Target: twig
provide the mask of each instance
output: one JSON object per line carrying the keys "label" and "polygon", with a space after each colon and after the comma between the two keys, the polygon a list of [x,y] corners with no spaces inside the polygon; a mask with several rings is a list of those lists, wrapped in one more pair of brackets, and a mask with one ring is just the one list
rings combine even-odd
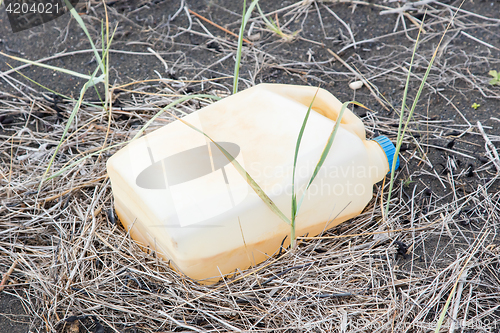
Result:
{"label": "twig", "polygon": [[460,32],[460,33],[469,38],[473,40],[490,48],[492,48],[500,51],[500,48],[498,48],[477,38],[463,31]]}
{"label": "twig", "polygon": [[13,263],[9,269],[4,275],[0,283],[0,292],[2,292],[5,287],[5,285],[18,263],[18,259],[16,259]]}
{"label": "twig", "polygon": [[492,143],[491,141],[486,134],[480,121],[477,121],[477,126],[485,141],[485,150],[495,166],[497,170],[497,172],[500,172],[500,159],[497,151],[495,147]]}
{"label": "twig", "polygon": [[304,237],[297,237],[297,239],[307,240],[322,239],[337,239],[342,238],[357,237],[371,235],[382,234],[400,232],[410,232],[419,231],[427,229],[432,225],[437,223],[441,221],[442,220],[437,220],[427,225],[422,227],[411,229],[405,229],[403,228],[384,231],[369,232],[365,233],[352,234],[340,235],[336,236]]}
{"label": "twig", "polygon": [[324,5],[322,6],[327,9],[328,12],[333,16],[346,28],[349,33],[349,34],[351,37],[353,44],[352,44],[355,49],[357,48],[355,39],[351,29],[348,24],[347,24],[333,11],[328,7]]}
{"label": "twig", "polygon": [[179,327],[181,327],[192,330],[196,332],[203,332],[203,331],[193,326],[188,325],[181,322],[177,320],[164,311],[160,310],[158,310],[158,313],[163,316],[167,317],[167,319],[171,321],[176,325]]}
{"label": "twig", "polygon": [[260,284],[263,285],[264,285],[269,283],[275,279],[287,273],[292,270],[297,269],[305,268],[313,264],[314,263],[309,263],[307,264],[301,265],[288,268],[281,272],[276,274],[262,283]]}
{"label": "twig", "polygon": [[168,73],[168,66],[165,60],[155,51],[149,47],[146,49],[153,54],[161,61],[165,68],[165,72]]}
{"label": "twig", "polygon": [[389,112],[391,112],[390,111],[380,98],[378,96],[369,83],[363,76],[356,71],[341,58],[336,53],[329,49],[326,50],[332,55],[339,61],[357,77],[358,79],[362,81],[365,86],[369,89],[371,93],[374,97],[381,105],[385,109]]}
{"label": "twig", "polygon": [[433,2],[437,5],[443,6],[451,9],[454,11],[465,13],[465,14],[480,18],[480,19],[484,20],[488,20],[496,22],[500,22],[500,19],[492,18],[477,14],[473,12],[468,11],[461,8],[446,4],[439,1],[438,1]]}
{"label": "twig", "polygon": [[399,14],[404,12],[408,10],[415,10],[417,6],[425,5],[429,3],[435,2],[435,0],[421,0],[423,1],[418,1],[413,3],[405,4],[403,7],[385,10],[381,11],[378,15],[395,14]]}
{"label": "twig", "polygon": [[[195,12],[190,9],[188,9],[189,13],[190,13],[199,18],[212,25],[229,34],[237,38],[238,38],[238,35],[219,25],[206,18],[199,14]],[[253,45],[253,43],[248,40],[244,38],[243,37],[243,41],[250,45]]]}
{"label": "twig", "polygon": [[466,269],[461,275],[456,294],[453,306],[453,308],[450,327],[449,332],[452,333],[455,331],[455,326],[457,321],[458,311],[459,311],[461,298],[464,284],[465,284],[468,274],[468,270]]}

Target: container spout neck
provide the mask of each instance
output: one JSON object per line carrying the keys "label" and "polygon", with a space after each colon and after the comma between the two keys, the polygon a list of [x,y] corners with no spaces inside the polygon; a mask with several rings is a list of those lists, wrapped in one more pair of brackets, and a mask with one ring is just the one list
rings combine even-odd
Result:
{"label": "container spout neck", "polygon": [[[371,140],[364,141],[365,146],[368,152],[370,161],[370,175],[374,184],[380,181],[391,171],[392,167],[393,160],[395,152],[395,148],[391,141],[387,137],[383,136],[379,136]],[[395,169],[399,168],[399,156],[396,160],[396,165]]]}

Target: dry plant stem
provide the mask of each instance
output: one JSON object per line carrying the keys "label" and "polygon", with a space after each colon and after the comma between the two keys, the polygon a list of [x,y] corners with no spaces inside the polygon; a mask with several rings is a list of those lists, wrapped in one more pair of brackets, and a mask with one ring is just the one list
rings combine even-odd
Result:
{"label": "dry plant stem", "polygon": [[454,303],[449,332],[452,333],[455,331],[456,322],[458,322],[457,316],[458,316],[463,289],[465,283],[468,275],[468,270],[465,270],[460,276],[460,280],[458,286]]}
{"label": "dry plant stem", "polygon": [[428,229],[433,225],[442,221],[437,221],[433,222],[427,226],[419,227],[421,228],[411,229],[402,229],[404,228],[384,231],[380,231],[364,233],[354,234],[349,234],[337,236],[325,236],[305,237],[297,237],[297,239],[307,240],[322,239],[336,239],[347,238],[364,236],[380,234],[386,234],[400,232],[411,232],[427,230]]}
{"label": "dry plant stem", "polygon": [[348,31],[353,43],[353,46],[355,50],[357,48],[355,39],[351,29],[348,24],[347,24],[333,11],[328,7],[323,5],[323,9],[324,8],[341,23],[346,29]]}
{"label": "dry plant stem", "polygon": [[[396,165],[396,161],[398,157],[404,135],[408,127],[409,123],[419,99],[424,86],[437,54],[440,49],[440,46],[446,34],[453,22],[458,12],[457,10],[450,21],[441,37],[437,47],[436,47],[420,85],[413,103],[408,115],[406,122],[401,132],[401,128],[404,111],[406,104],[405,105],[406,94],[408,87],[409,78],[411,73],[411,66],[408,72],[407,83],[405,86],[405,91],[402,104],[400,121],[398,129],[398,139],[392,165],[391,176],[389,187],[388,197],[386,209],[386,216],[389,210],[390,197],[392,192],[394,178],[394,174]],[[416,49],[423,24],[422,24],[419,33],[413,54],[412,55],[412,60],[416,52]],[[460,9],[465,1],[463,0],[459,7]]]}
{"label": "dry plant stem", "polygon": [[197,328],[186,324],[177,320],[164,311],[159,310],[158,313],[163,316],[167,318],[161,326],[165,325],[167,320],[169,320],[176,324],[179,327],[185,328],[196,332],[202,332],[204,331]]}
{"label": "dry plant stem", "polygon": [[326,50],[331,54],[331,55],[335,57],[335,59],[339,61],[356,76],[356,78],[362,81],[365,86],[369,89],[372,95],[383,108],[390,112],[390,110],[385,104],[378,96],[378,94],[374,91],[369,82],[361,75],[357,72],[333,51],[329,49]]}
{"label": "dry plant stem", "polygon": [[[227,33],[237,38],[238,38],[238,35],[217,24],[210,20],[195,12],[190,9],[188,9],[189,13],[190,13],[201,19],[210,24]],[[251,45],[253,45],[253,43],[244,38],[243,37],[243,41],[248,44]]]}
{"label": "dry plant stem", "polygon": [[16,267],[19,261],[18,259],[14,260],[14,261],[9,269],[4,275],[0,283],[0,292],[2,292],[5,287],[8,280],[10,276]]}
{"label": "dry plant stem", "polygon": [[448,308],[452,298],[453,298],[456,289],[458,285],[461,280],[462,276],[467,268],[467,266],[469,262],[472,258],[475,253],[484,240],[489,233],[490,232],[484,232],[482,236],[479,240],[474,248],[471,252],[469,256],[466,260],[463,266],[458,275],[458,277],[455,282],[442,311],[437,324],[436,326],[435,333],[439,333],[446,314]]}
{"label": "dry plant stem", "polygon": [[[400,113],[400,117],[398,126],[397,139],[396,147],[392,163],[392,170],[390,170],[390,178],[388,194],[387,202],[384,217],[387,218],[388,216],[390,200],[392,192],[394,180],[394,174],[399,153],[399,149],[400,149],[406,128],[412,116],[414,108],[418,99],[419,92],[417,96],[407,118],[406,125],[402,132],[403,117],[406,106],[406,100],[408,91],[411,72],[418,43],[422,31],[423,23],[419,32],[414,47],[406,80],[404,92],[402,100],[402,104]],[[432,65],[435,53],[428,67],[428,71]],[[424,81],[425,83],[426,75],[422,81],[421,88],[422,88]],[[437,50],[440,45],[435,49]]]}
{"label": "dry plant stem", "polygon": [[484,129],[480,121],[477,121],[477,126],[479,130],[485,141],[485,149],[492,162],[495,166],[496,169],[499,174],[500,172],[500,159],[497,151],[496,148],[488,137],[484,130]]}
{"label": "dry plant stem", "polygon": [[500,51],[500,48],[498,48],[477,38],[463,31],[460,32],[460,33],[469,38],[490,48]]}
{"label": "dry plant stem", "polygon": [[61,197],[73,191],[90,185],[96,182],[102,181],[102,180],[107,178],[107,176],[103,176],[99,177],[90,181],[79,186],[72,187],[72,188],[52,196],[42,200],[45,203],[52,201]]}
{"label": "dry plant stem", "polygon": [[[149,47],[146,49],[153,54],[155,55],[155,57],[159,59],[162,64],[163,64],[165,69],[165,73],[168,73],[168,66],[164,59],[155,51]],[[159,81],[161,80],[160,78]],[[116,89],[118,88],[113,88]]]}
{"label": "dry plant stem", "polygon": [[393,14],[398,13],[403,13],[409,10],[414,9],[418,6],[424,5],[435,1],[433,0],[421,0],[423,1],[419,1],[412,3],[406,4],[401,7],[393,9],[388,9],[380,12],[379,15]]}
{"label": "dry plant stem", "polygon": [[[93,238],[96,227],[96,216],[102,208],[101,207],[96,211],[94,211],[95,206],[98,202],[103,193],[106,191],[106,187],[103,188],[99,194],[95,193],[93,202],[88,211],[84,219],[85,223],[90,211],[91,213],[91,221],[90,231],[87,237],[86,236],[86,241],[83,249],[81,253],[79,258],[76,263],[68,278],[65,289],[68,289],[70,286],[74,277],[78,270],[82,261],[83,261],[87,251],[88,251],[90,244]],[[82,237],[87,228],[84,228],[81,235]],[[96,189],[97,192],[97,186]]]}

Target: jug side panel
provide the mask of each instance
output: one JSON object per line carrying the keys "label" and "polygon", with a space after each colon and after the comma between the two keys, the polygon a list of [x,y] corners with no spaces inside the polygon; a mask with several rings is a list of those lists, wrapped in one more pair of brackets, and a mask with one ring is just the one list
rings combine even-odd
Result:
{"label": "jug side panel", "polygon": [[[296,101],[308,107],[313,99],[314,98],[313,109],[324,116],[335,121],[338,117],[341,110],[342,104],[339,100],[325,89],[306,86],[275,84],[258,84],[259,89],[268,90],[280,95]],[[358,117],[348,109],[345,109],[341,122],[341,126],[345,128],[363,140],[366,138],[364,125]],[[317,92],[315,99],[314,97]]]}
{"label": "jug side panel", "polygon": [[[204,282],[216,282],[221,273],[230,273],[237,267],[243,270],[268,258],[278,250],[285,236],[289,239],[290,227],[280,220],[257,198],[253,198],[250,207],[241,207],[232,219],[238,220],[239,226],[227,231],[224,235],[214,235],[214,239],[210,238],[211,247],[220,247],[221,251],[208,251],[201,246],[201,239],[191,238],[183,247],[186,254],[178,257],[182,260],[179,264],[187,275],[196,279],[203,279],[212,276],[217,277]],[[321,193],[321,189],[312,193],[310,197],[306,197],[297,220],[297,236],[305,235],[314,236],[326,230],[334,227],[342,222],[359,214],[373,197],[373,186],[372,179],[364,168],[369,168],[369,161],[368,154],[361,140],[352,137],[351,133],[347,134],[338,141],[334,153],[327,160],[327,164],[331,166],[348,166],[344,169],[336,168],[333,170],[338,174],[337,178],[330,179],[321,172],[317,181],[323,180],[325,184],[319,183],[320,189],[324,185],[333,190],[328,193]],[[280,208],[289,207],[289,199],[281,195],[274,196],[269,193],[271,197]],[[229,249],[223,246],[224,238],[238,239],[240,245]],[[357,141],[349,152],[343,151],[348,146],[345,141]],[[344,195],[336,195],[337,187],[343,191]],[[207,255],[202,258],[198,257],[201,252]],[[363,189],[360,193],[357,186]],[[192,255],[186,253],[193,251]],[[290,243],[285,242],[285,247]]]}
{"label": "jug side panel", "polygon": [[[116,171],[115,162],[121,162],[113,157],[107,162],[107,170],[110,177],[114,200],[115,209],[120,221],[127,232],[129,232],[131,237],[139,243],[143,249],[149,246],[150,250],[155,250],[166,260],[175,260],[174,242],[172,238],[165,232],[164,223],[158,220],[158,217],[154,210],[149,209],[149,206],[144,203],[150,198],[144,197],[134,191],[134,188],[121,177],[122,175]],[[179,224],[173,221],[169,224]]]}
{"label": "jug side panel", "polygon": [[[185,274],[203,284],[212,284],[218,282],[222,275],[229,275],[237,271],[236,268],[240,270],[245,270],[266,260],[273,257],[279,250],[282,243],[284,248],[290,246],[290,239],[289,234],[277,233],[267,235],[254,243],[249,243],[240,247],[219,253],[213,256],[193,259],[178,262],[180,268]],[[313,225],[310,225],[305,228],[298,228],[296,232],[297,236],[315,236],[324,231],[327,224],[329,228],[335,227],[341,223],[360,214],[362,210],[341,215],[332,221],[322,221]]]}
{"label": "jug side panel", "polygon": [[[321,220],[331,220],[338,216],[362,211],[373,195],[374,175],[379,175],[378,168],[371,165],[368,152],[362,140],[347,131],[343,131],[336,137],[330,152],[318,174],[306,193],[298,217],[298,225],[305,227]],[[301,199],[304,193],[306,183],[299,186],[297,197]],[[312,156],[308,158],[315,160]],[[328,228],[334,226],[330,224]]]}

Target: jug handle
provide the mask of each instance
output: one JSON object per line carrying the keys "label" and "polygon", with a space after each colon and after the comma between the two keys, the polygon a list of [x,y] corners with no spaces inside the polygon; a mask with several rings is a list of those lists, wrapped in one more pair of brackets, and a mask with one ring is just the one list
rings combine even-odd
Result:
{"label": "jug handle", "polygon": [[[294,85],[274,84],[259,84],[263,88],[285,97],[296,101],[308,107],[317,91],[318,91],[312,107],[313,110],[332,120],[336,121],[341,110],[342,104],[338,99],[325,89],[315,87]],[[348,109],[346,109],[341,120],[341,127],[358,136],[360,139],[365,140],[366,138],[364,125],[361,120],[353,112]]]}

